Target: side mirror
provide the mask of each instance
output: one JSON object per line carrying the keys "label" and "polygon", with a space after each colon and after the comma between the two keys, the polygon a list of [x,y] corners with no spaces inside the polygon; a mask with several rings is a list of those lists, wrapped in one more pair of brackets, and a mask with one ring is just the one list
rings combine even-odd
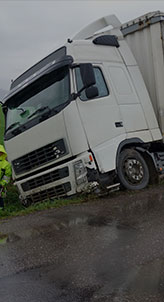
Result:
{"label": "side mirror", "polygon": [[91,86],[95,85],[96,82],[94,72],[93,67],[91,63],[83,63],[79,65],[80,69],[81,76],[84,87],[85,88],[87,88]]}
{"label": "side mirror", "polygon": [[87,99],[92,99],[98,96],[99,95],[98,90],[99,89],[95,86],[91,86],[87,88],[86,87],[85,91]]}

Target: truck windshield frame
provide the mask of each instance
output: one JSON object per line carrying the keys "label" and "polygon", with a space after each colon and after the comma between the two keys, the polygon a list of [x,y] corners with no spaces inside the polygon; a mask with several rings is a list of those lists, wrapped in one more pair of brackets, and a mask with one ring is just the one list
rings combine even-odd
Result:
{"label": "truck windshield frame", "polygon": [[5,140],[8,140],[13,137],[27,130],[58,113],[63,109],[69,104],[71,100],[70,83],[70,75],[69,66],[65,66],[51,72],[51,73],[46,74],[41,78],[37,80],[29,86],[29,89],[23,89],[11,99],[8,103],[8,109],[6,115],[6,125]]}

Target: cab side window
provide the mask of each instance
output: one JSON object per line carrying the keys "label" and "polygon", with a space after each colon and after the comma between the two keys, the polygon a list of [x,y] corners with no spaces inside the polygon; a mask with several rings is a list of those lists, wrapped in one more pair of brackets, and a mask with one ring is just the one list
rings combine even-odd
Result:
{"label": "cab side window", "polygon": [[[99,98],[104,97],[110,94],[109,93],[109,92],[102,73],[101,69],[98,67],[93,67],[96,81],[95,87],[96,86],[98,90],[98,97],[97,95],[96,99]],[[79,91],[83,86],[83,85],[80,72],[80,68],[78,67],[76,68],[75,69],[76,76],[77,90]],[[80,94],[80,98],[82,101],[86,101],[89,99],[86,96],[85,91],[86,90],[82,91],[81,96]]]}

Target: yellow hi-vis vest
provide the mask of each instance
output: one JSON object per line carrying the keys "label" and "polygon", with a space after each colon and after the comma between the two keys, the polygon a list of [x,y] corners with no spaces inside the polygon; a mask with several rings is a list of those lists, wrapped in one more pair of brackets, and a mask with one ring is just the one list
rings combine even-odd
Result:
{"label": "yellow hi-vis vest", "polygon": [[11,178],[12,172],[11,166],[9,162],[6,160],[7,154],[3,146],[1,144],[0,147],[0,152],[4,154],[0,155],[0,185],[4,187],[5,186],[9,183]]}

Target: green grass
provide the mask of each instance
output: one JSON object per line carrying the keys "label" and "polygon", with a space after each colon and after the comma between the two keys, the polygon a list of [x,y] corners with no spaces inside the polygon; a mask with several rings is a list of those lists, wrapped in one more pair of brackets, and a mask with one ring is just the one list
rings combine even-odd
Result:
{"label": "green grass", "polygon": [[2,211],[0,211],[0,219],[3,219],[9,217],[26,215],[32,213],[39,211],[45,210],[46,209],[57,208],[71,204],[79,204],[85,202],[89,199],[89,197],[85,195],[83,195],[79,197],[68,199],[55,199],[47,200],[43,202],[36,203],[26,207],[21,203],[19,199],[19,195],[16,187],[11,184],[8,186],[7,195],[5,199],[4,198],[5,205],[5,209]]}

